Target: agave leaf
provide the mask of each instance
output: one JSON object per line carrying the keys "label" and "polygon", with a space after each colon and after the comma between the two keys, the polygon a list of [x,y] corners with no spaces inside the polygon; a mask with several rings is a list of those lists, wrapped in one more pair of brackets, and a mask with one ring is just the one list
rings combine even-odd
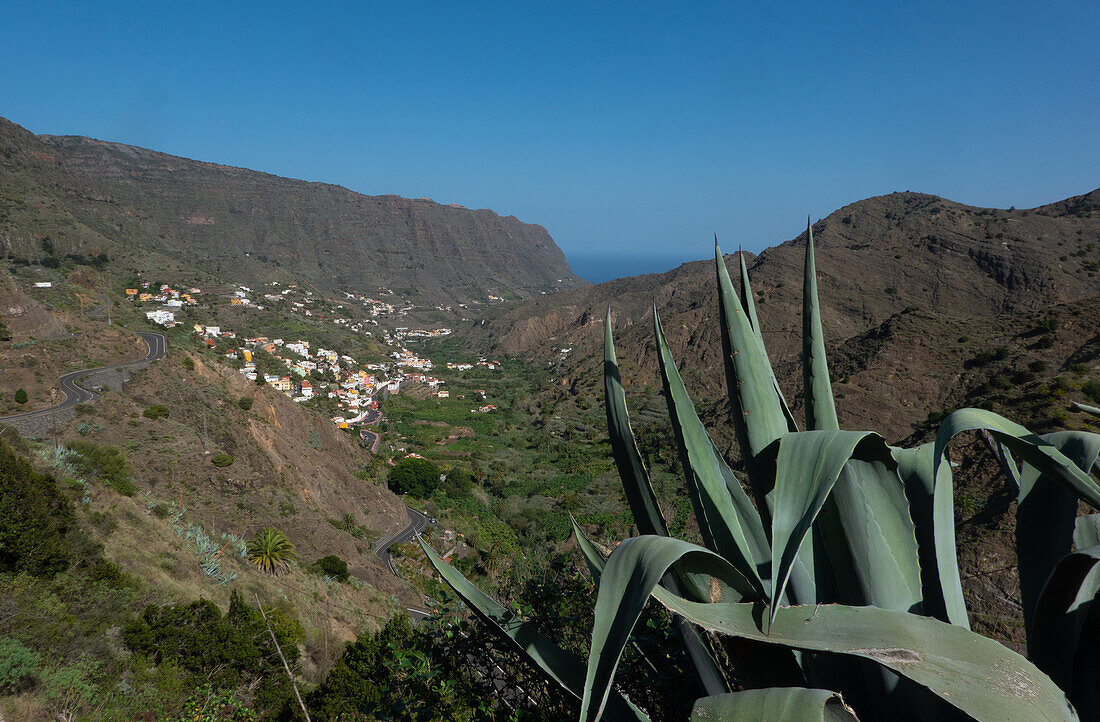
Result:
{"label": "agave leaf", "polygon": [[1076,407],[1081,411],[1094,416],[1100,417],[1100,408],[1084,404],[1077,402],[1073,402],[1075,407]]}
{"label": "agave leaf", "polygon": [[979,409],[968,408],[955,411],[942,422],[935,441],[934,465],[937,470],[943,460],[945,449],[953,437],[964,431],[986,429],[1001,443],[1026,462],[1054,481],[1064,486],[1095,508],[1100,509],[1100,487],[1088,475],[1050,443],[1019,425],[992,412]]}
{"label": "agave leaf", "polygon": [[[704,640],[698,629],[678,615],[673,615],[673,623],[695,667],[704,689],[708,695],[716,695],[729,691],[729,683],[711,648]],[[598,584],[606,562],[605,557],[585,535],[574,518],[570,515],[573,530],[583,557],[594,579]],[[679,596],[688,596],[684,584],[680,584],[680,576],[673,571],[665,575],[660,583]],[[692,585],[697,599],[705,600],[706,581],[702,581],[697,587]],[[652,667],[656,668],[637,644],[631,641],[638,654]],[[683,575],[689,579],[694,575]]]}
{"label": "agave leaf", "polygon": [[762,328],[757,316],[753,295],[743,252],[739,250],[738,255],[740,271],[740,299],[744,310],[759,342],[760,349],[764,356],[765,362],[771,372],[771,378],[784,415],[787,421],[788,430],[792,432],[798,431],[797,423],[787,404],[776,379],[767,354],[762,332]]}
{"label": "agave leaf", "polygon": [[[670,416],[701,535],[707,547],[725,557],[753,586],[761,597],[767,595],[758,567],[767,567],[770,555],[767,541],[759,515],[712,442],[696,412],[669,350],[658,315],[654,308],[655,333],[660,365]],[[732,484],[727,484],[727,478],[734,480]]]}
{"label": "agave leaf", "polygon": [[800,649],[852,655],[874,662],[921,686],[955,708],[982,722],[1037,722],[1041,720],[1078,720],[1062,691],[1032,663],[996,641],[957,626],[927,617],[873,607],[854,607],[839,605],[800,606],[781,609],[769,632],[764,632],[764,608],[761,604],[697,603],[684,600],[660,588],[652,593],[667,609],[717,633]]}
{"label": "agave leaf", "polygon": [[844,702],[839,694],[829,689],[781,688],[756,689],[703,698],[695,702],[690,722],[712,722],[716,720],[753,720],[759,722],[858,722],[856,715]]}
{"label": "agave leaf", "polygon": [[1078,517],[1075,520],[1075,526],[1073,536],[1073,540],[1075,547],[1079,550],[1100,544],[1100,514],[1091,514]]}
{"label": "agave leaf", "polygon": [[605,324],[604,357],[604,376],[607,423],[614,459],[636,526],[641,534],[668,535],[667,527],[662,515],[645,466],[632,431],[613,340],[611,312],[609,307]]}
{"label": "agave leaf", "polygon": [[[583,661],[560,648],[536,630],[533,624],[524,622],[479,589],[439,556],[423,539],[417,539],[432,566],[476,615],[485,622],[487,627],[549,679],[577,699],[581,699],[585,689],[585,682],[582,675]],[[606,704],[616,719],[649,720],[648,716],[615,690],[611,690]]]}
{"label": "agave leaf", "polygon": [[[720,248],[715,244],[715,256],[720,302],[720,315],[726,379],[732,420],[758,509],[763,517],[769,514],[766,497],[773,479],[765,472],[757,468],[756,456],[781,436],[789,431],[774,381],[774,375],[759,340],[734,290]],[[771,522],[765,517],[765,527]]]}
{"label": "agave leaf", "polygon": [[942,465],[933,481],[934,444],[930,442],[913,449],[890,448],[898,466],[898,473],[904,483],[916,534],[923,587],[924,613],[946,622],[969,628],[968,616],[958,568],[955,533],[952,472],[949,465]]}
{"label": "agave leaf", "polygon": [[[1044,585],[1060,561],[1071,549],[1078,504],[1076,495],[1030,464],[1023,463],[1020,474],[1020,488],[1017,505],[1016,542],[1021,598],[1025,629],[1031,630],[1037,602]],[[1061,431],[1039,437],[1073,462],[1086,476],[1100,455],[1100,434],[1076,431]]]}
{"label": "agave leaf", "polygon": [[802,322],[802,356],[806,426],[808,430],[835,430],[839,428],[827,362],[818,299],[812,228],[807,218],[807,242],[805,256]]}
{"label": "agave leaf", "polygon": [[748,599],[759,600],[760,596],[740,572],[722,557],[707,549],[676,538],[655,536],[641,536],[624,540],[608,559],[601,575],[595,610],[595,616],[580,718],[587,721],[596,720],[602,715],[609,690],[623,650],[652,591],[674,565],[687,562],[693,571],[708,573],[720,579]]}
{"label": "agave leaf", "polygon": [[1096,719],[1100,710],[1100,692],[1096,685],[1096,673],[1100,666],[1100,648],[1094,643],[1100,630],[1100,605],[1095,604],[1100,590],[1100,546],[1092,546],[1067,555],[1059,561],[1043,589],[1035,610],[1031,632],[1028,637],[1028,650],[1031,660],[1065,691],[1084,719]]}
{"label": "agave leaf", "polygon": [[[861,583],[861,602],[884,606],[895,604],[907,609],[920,600],[918,563],[912,526],[904,524],[897,509],[887,507],[893,498],[880,487],[892,484],[898,486],[896,497],[900,492],[900,485],[893,473],[893,462],[883,439],[873,432],[827,431],[822,430],[789,434],[780,439],[778,448],[772,536],[773,597],[777,598],[785,587],[793,564],[818,515],[843,474],[857,474],[837,510],[837,520],[844,528],[845,539],[826,539],[826,548],[845,544],[856,565],[852,582]],[[774,619],[780,605],[773,604],[769,619]],[[879,474],[874,464],[881,466],[884,473]]]}

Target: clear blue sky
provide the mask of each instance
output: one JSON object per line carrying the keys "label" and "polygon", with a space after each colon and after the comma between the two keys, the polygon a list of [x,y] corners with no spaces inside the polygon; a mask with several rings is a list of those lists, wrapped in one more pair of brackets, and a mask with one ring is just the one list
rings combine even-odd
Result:
{"label": "clear blue sky", "polygon": [[859,198],[910,188],[977,205],[1027,207],[1088,191],[1100,184],[1100,2],[746,2],[692,3],[598,2],[174,3],[40,2],[5,3],[0,13],[0,114],[38,133],[86,135],[299,178],[337,183],[367,194],[392,193],[493,210],[545,225],[569,256],[619,256],[632,270],[706,256],[713,232],[729,246],[757,250],[797,235],[808,213],[816,218]]}

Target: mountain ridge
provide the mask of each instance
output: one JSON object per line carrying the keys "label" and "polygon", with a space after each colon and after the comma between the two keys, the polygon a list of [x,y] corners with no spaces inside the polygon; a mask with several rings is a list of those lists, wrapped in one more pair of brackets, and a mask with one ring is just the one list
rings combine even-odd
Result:
{"label": "mountain ridge", "polygon": [[368,196],[334,184],[287,178],[259,171],[185,158],[145,148],[76,136],[35,135],[11,121],[0,120],[0,249],[13,256],[35,257],[45,237],[62,253],[135,257],[151,269],[172,263],[225,273],[230,269],[248,283],[289,276],[327,291],[368,290],[379,286],[403,288],[429,302],[466,302],[485,299],[489,293],[515,299],[587,283],[570,271],[567,260],[544,227],[490,211],[392,195]]}

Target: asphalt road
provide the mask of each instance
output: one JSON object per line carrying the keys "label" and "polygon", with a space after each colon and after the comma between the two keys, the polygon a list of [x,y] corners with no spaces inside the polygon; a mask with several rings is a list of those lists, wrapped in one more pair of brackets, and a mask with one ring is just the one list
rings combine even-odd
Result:
{"label": "asphalt road", "polygon": [[376,409],[370,409],[367,413],[360,431],[361,438],[365,441],[368,441],[368,447],[371,453],[377,453],[380,446],[380,436],[377,432],[366,429],[364,426],[377,423],[382,417],[380,410]]}
{"label": "asphalt road", "polygon": [[64,398],[60,403],[52,407],[24,413],[0,417],[0,423],[45,415],[55,411],[66,409],[78,404],[93,400],[100,395],[77,385],[80,379],[91,374],[105,371],[129,368],[165,357],[167,352],[165,335],[159,333],[142,331],[138,333],[146,343],[149,352],[142,359],[117,365],[86,369],[65,374],[59,377],[59,385]]}
{"label": "asphalt road", "polygon": [[392,545],[409,541],[419,536],[424,529],[436,523],[434,519],[407,506],[406,508],[410,521],[409,525],[398,531],[385,536],[376,543],[374,551],[387,565],[394,575],[399,576],[390,556],[390,549]]}

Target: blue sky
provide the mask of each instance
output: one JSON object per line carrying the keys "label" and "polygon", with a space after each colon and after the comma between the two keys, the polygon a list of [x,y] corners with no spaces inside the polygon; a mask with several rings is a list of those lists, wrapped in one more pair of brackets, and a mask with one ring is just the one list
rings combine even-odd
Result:
{"label": "blue sky", "polygon": [[1100,4],[1089,2],[756,3],[528,2],[282,3],[6,3],[0,13],[0,114],[38,133],[81,134],[294,177],[336,183],[367,194],[392,193],[493,210],[545,225],[570,258],[602,257],[607,268],[662,270],[680,260],[705,257],[715,231],[727,246],[757,250],[797,235],[808,213],[816,218],[859,198],[900,190],[918,190],[977,205],[1028,207],[1091,190],[1100,184],[1100,81]]}

